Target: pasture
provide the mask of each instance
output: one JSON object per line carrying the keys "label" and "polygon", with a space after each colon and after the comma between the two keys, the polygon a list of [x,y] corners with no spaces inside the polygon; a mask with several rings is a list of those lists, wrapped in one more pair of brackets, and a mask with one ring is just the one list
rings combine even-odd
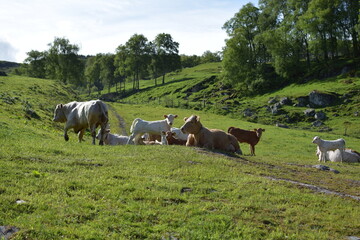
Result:
{"label": "pasture", "polygon": [[[130,124],[136,116],[148,120],[158,120],[168,113],[180,115],[175,121],[175,127],[181,127],[184,118],[197,113],[205,127],[227,130],[229,126],[251,129],[260,127],[266,130],[256,148],[256,156],[251,156],[248,144],[239,144],[245,155],[239,156],[180,146],[93,146],[88,132],[83,143],[78,143],[75,133],[69,132],[69,143],[63,140],[63,125],[51,121],[56,103],[65,103],[76,99],[77,95],[54,81],[9,76],[0,80],[0,167],[0,226],[14,226],[20,230],[14,235],[14,239],[220,239],[345,239],[349,236],[360,236],[360,201],[348,196],[360,198],[360,163],[349,164],[328,162],[324,165],[337,169],[340,173],[319,170],[310,166],[317,164],[316,145],[311,143],[313,136],[318,135],[325,139],[345,138],[347,147],[360,150],[360,139],[346,136],[281,128],[242,121],[208,112],[152,106],[108,103],[111,132],[120,134],[125,130],[129,133]],[[294,182],[313,185],[340,194],[338,195],[324,193]]]}

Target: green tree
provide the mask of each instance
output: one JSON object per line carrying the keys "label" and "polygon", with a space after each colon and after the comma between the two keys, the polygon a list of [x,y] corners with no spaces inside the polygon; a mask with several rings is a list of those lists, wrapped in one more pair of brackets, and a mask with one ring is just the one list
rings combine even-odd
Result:
{"label": "green tree", "polygon": [[201,57],[200,57],[196,55],[192,55],[190,56],[182,54],[183,55],[180,55],[181,64],[182,68],[187,68],[196,66],[200,64],[201,62]]}
{"label": "green tree", "polygon": [[240,10],[235,16],[225,23],[223,27],[231,38],[227,40],[223,58],[224,74],[225,79],[231,83],[237,85],[245,92],[250,90],[251,81],[257,78],[257,68],[259,63],[263,61],[258,53],[262,48],[261,44],[258,44],[255,40],[256,35],[259,34],[258,18],[260,13],[258,8],[256,8],[253,4],[249,3],[242,8]]}
{"label": "green tree", "polygon": [[41,78],[45,78],[46,76],[45,68],[46,66],[46,53],[35,50],[31,50],[30,52],[27,52],[28,57],[25,59],[25,63],[29,64],[28,65],[27,71],[27,75],[31,77]]}
{"label": "green tree", "polygon": [[[169,72],[180,68],[181,66],[180,56],[178,54],[179,43],[174,41],[171,35],[166,33],[162,33],[157,35],[155,39],[151,45],[153,50],[152,53],[152,60],[150,68],[152,73],[155,78],[159,75],[163,76],[162,77],[162,84],[166,83],[165,82],[165,74]],[[155,84],[156,86],[156,81]]]}
{"label": "green tree", "polygon": [[87,85],[89,93],[90,94],[92,90],[93,87],[100,93],[104,86],[101,80],[100,75],[101,68],[100,66],[100,62],[98,56],[94,56],[87,59],[85,69],[85,77],[87,81]]}
{"label": "green tree", "polygon": [[204,52],[201,57],[201,63],[206,63],[217,62],[221,62],[221,52],[214,52],[214,53],[208,50]]}
{"label": "green tree", "polygon": [[53,43],[49,44],[50,48],[47,53],[46,62],[47,77],[60,80],[65,83],[70,83],[79,86],[83,84],[83,79],[84,65],[80,60],[78,56],[79,47],[77,45],[71,44],[68,39],[56,37]]}
{"label": "green tree", "polygon": [[133,86],[133,90],[139,89],[139,79],[147,74],[148,65],[151,60],[150,56],[151,50],[150,45],[147,39],[144,35],[140,34],[134,34],[126,43],[125,45],[121,45],[117,48],[116,52],[115,63],[116,68],[115,71],[115,75],[118,76],[124,75],[127,76],[132,76]]}

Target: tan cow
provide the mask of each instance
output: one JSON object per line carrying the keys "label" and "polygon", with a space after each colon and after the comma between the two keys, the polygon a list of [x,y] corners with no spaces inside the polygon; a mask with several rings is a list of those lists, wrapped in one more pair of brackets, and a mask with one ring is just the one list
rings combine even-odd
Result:
{"label": "tan cow", "polygon": [[[95,144],[96,129],[99,125],[101,128],[102,136],[104,136],[105,131],[108,121],[108,112],[106,104],[99,100],[93,100],[86,102],[72,102],[65,104],[58,104],[55,109],[54,113],[54,117],[53,121],[58,122],[65,122],[64,133],[64,137],[67,142],[69,140],[68,133],[67,135],[68,130],[73,128],[75,133],[79,134],[78,135],[79,142],[81,142],[86,128],[90,128],[91,134],[93,138],[92,144]],[[103,145],[103,137],[99,140],[99,145]]]}
{"label": "tan cow", "polygon": [[180,128],[183,133],[187,133],[189,134],[186,146],[193,146],[207,148],[211,150],[215,149],[220,150],[231,152],[236,152],[242,154],[239,144],[236,138],[232,135],[225,132],[221,130],[215,129],[209,129],[203,126],[200,121],[200,117],[196,116],[197,115],[193,115],[188,118],[184,118],[185,124]]}

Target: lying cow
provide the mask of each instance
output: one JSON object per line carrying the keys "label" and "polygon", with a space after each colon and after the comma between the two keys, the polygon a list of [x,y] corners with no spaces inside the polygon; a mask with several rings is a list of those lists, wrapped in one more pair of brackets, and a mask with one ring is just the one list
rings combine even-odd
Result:
{"label": "lying cow", "polygon": [[178,128],[172,127],[171,130],[172,133],[174,133],[173,137],[180,140],[184,140],[186,143],[189,134],[185,133],[182,132],[180,128]]}
{"label": "lying cow", "polygon": [[[327,160],[333,162],[342,162],[340,161],[347,162],[360,162],[360,153],[351,149],[345,149],[342,156],[344,158],[341,158],[341,153],[338,149],[334,151],[327,151],[325,155],[325,160]],[[317,154],[319,158],[320,155],[320,151],[318,147],[317,149]]]}
{"label": "lying cow", "polygon": [[343,153],[345,149],[345,140],[341,138],[336,140],[324,140],[317,136],[316,135],[313,139],[312,143],[316,144],[319,146],[317,147],[319,154],[319,161],[322,162],[320,161],[326,162],[326,153],[327,151],[339,149],[340,151],[340,155],[341,161],[342,163]]}
{"label": "lying cow", "polygon": [[263,132],[266,130],[261,128],[255,129],[252,131],[244,130],[239,128],[233,127],[229,127],[227,132],[235,136],[240,143],[246,142],[247,143],[250,145],[250,149],[251,155],[254,155],[255,157],[255,146],[259,141],[262,135],[262,131]]}
{"label": "lying cow", "polygon": [[[102,101],[98,100],[94,100],[86,102],[72,102],[65,104],[58,104],[55,109],[54,113],[54,117],[53,121],[58,122],[65,122],[64,133],[64,137],[67,142],[69,140],[68,133],[67,135],[68,130],[73,128],[75,133],[79,134],[78,135],[79,142],[82,141],[85,129],[90,128],[91,134],[93,138],[92,144],[95,144],[96,129],[99,125],[101,128],[101,132],[104,133],[106,126],[108,122],[108,113],[107,106]],[[103,145],[103,139],[100,138],[99,145]],[[104,134],[101,135],[104,136]]]}
{"label": "lying cow", "polygon": [[175,137],[177,134],[173,132],[169,131],[165,132],[162,133],[165,135],[168,145],[186,145],[187,140],[184,140],[176,138]]}
{"label": "lying cow", "polygon": [[110,130],[108,129],[105,130],[104,136],[102,136],[101,131],[101,129],[99,129],[96,138],[100,140],[101,139],[103,139],[105,145],[126,145],[128,141],[129,137],[128,136],[124,136],[116,134],[114,134],[110,133]]}
{"label": "lying cow", "polygon": [[164,131],[170,131],[172,125],[174,120],[177,116],[178,115],[174,115],[170,114],[168,115],[164,115],[165,120],[152,121],[148,121],[137,118],[134,120],[131,126],[130,131],[131,135],[129,137],[128,144],[132,144],[133,140],[136,145],[141,144],[139,141],[140,140],[142,135],[146,133],[153,134],[161,135],[163,130]]}
{"label": "lying cow", "polygon": [[242,154],[239,144],[236,138],[232,135],[225,132],[221,130],[215,129],[209,129],[203,126],[200,121],[200,117],[196,116],[195,114],[188,118],[184,118],[185,124],[180,128],[183,133],[188,133],[189,135],[185,146],[193,146],[207,148],[211,150],[215,149],[220,150],[231,152],[236,152]]}

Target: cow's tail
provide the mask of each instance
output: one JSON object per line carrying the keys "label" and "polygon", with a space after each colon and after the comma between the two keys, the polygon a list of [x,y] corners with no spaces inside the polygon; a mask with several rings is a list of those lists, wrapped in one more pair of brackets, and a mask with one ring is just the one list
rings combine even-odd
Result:
{"label": "cow's tail", "polygon": [[133,133],[133,129],[136,124],[140,119],[141,118],[138,118],[134,119],[134,120],[130,128],[130,133]]}

